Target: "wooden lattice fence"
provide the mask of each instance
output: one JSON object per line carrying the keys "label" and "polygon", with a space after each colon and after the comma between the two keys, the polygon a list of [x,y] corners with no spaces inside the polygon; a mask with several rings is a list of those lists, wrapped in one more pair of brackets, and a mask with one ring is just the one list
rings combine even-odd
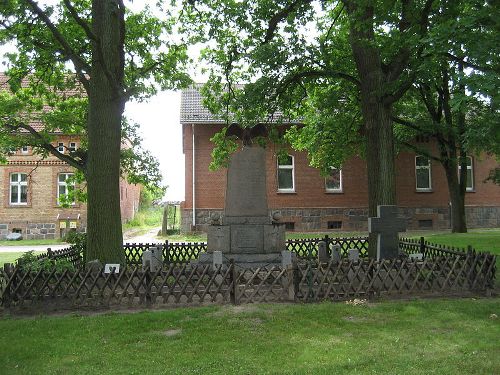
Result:
{"label": "wooden lattice fence", "polygon": [[37,307],[54,308],[133,306],[167,306],[215,303],[294,302],[309,302],[327,300],[347,300],[358,297],[368,298],[384,295],[419,295],[423,294],[446,295],[450,293],[483,292],[494,287],[496,257],[490,254],[469,252],[456,255],[430,257],[420,260],[407,258],[378,261],[366,258],[356,262],[345,259],[322,264],[313,259],[301,259],[290,267],[271,266],[253,269],[243,268],[231,262],[223,266],[180,264],[169,264],[154,273],[138,267],[127,267],[118,273],[81,268],[62,271],[33,271],[7,265],[0,274],[0,293],[2,306],[9,308]]}
{"label": "wooden lattice fence", "polygon": [[347,257],[349,249],[357,249],[361,257],[366,257],[368,254],[368,237],[360,237],[332,238],[326,235],[325,237],[319,238],[301,239],[287,240],[286,246],[287,250],[297,254],[297,257],[311,259],[317,257],[319,244],[320,241],[324,241],[328,244],[327,249],[332,250],[334,246],[340,246],[340,255],[343,257]]}
{"label": "wooden lattice fence", "polygon": [[430,257],[420,260],[407,258],[377,261],[373,259],[361,259],[358,263],[344,259],[339,262],[320,263],[316,262],[299,262],[296,269],[298,281],[295,299],[303,301],[342,300],[348,300],[353,298],[400,294],[408,295],[433,293],[442,294],[471,291],[485,291],[494,287],[496,257],[488,254],[470,252],[465,254]]}
{"label": "wooden lattice fence", "polygon": [[104,269],[96,271],[91,269],[80,268],[74,271],[67,270],[60,272],[47,272],[42,270],[35,272],[29,270],[24,271],[17,267],[3,270],[3,290],[1,303],[5,307],[15,306],[20,307],[43,305],[56,308],[73,307],[107,307],[123,305],[129,307],[140,305],[148,306],[190,304],[225,303],[231,300],[230,295],[233,291],[232,268],[222,267],[214,268],[210,265],[202,266],[192,266],[188,264],[178,265],[173,264],[155,272],[135,267],[128,267],[117,273],[104,273]]}

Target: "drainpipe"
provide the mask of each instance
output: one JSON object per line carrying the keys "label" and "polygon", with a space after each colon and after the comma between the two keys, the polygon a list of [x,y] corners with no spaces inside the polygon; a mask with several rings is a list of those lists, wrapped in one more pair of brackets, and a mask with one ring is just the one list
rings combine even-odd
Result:
{"label": "drainpipe", "polygon": [[194,124],[192,124],[192,225],[193,229],[195,228],[196,224],[196,213],[195,194],[195,177],[196,179],[195,170],[195,141]]}

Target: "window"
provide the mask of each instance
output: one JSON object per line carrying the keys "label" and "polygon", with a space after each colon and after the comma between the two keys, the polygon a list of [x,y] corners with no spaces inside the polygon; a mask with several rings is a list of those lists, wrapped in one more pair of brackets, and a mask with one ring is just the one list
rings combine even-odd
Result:
{"label": "window", "polygon": [[288,231],[294,231],[295,229],[295,223],[293,222],[285,222],[285,230]]}
{"label": "window", "polygon": [[69,151],[72,152],[76,151],[76,143],[74,142],[70,142],[69,145]]}
{"label": "window", "polygon": [[327,224],[328,229],[341,229],[342,227],[342,221],[328,221]]}
{"label": "window", "polygon": [[429,191],[432,189],[431,180],[431,168],[430,159],[423,156],[416,156],[415,160],[416,186],[416,191]]}
{"label": "window", "polygon": [[[57,200],[57,204],[60,205],[61,203],[61,196],[65,196],[69,194],[70,192],[74,190],[75,184],[67,181],[69,178],[73,177],[73,173],[60,173],[58,176],[58,185]],[[72,205],[76,202],[72,201],[71,203]]]}
{"label": "window", "polygon": [[28,187],[27,174],[23,173],[12,173],[10,176],[10,205],[26,205],[27,203]]}
{"label": "window", "polygon": [[60,153],[64,153],[64,143],[60,142],[59,141],[57,149]]}
{"label": "window", "polygon": [[295,192],[294,185],[294,160],[293,156],[288,155],[284,158],[278,158],[278,192]]}
{"label": "window", "polygon": [[21,151],[23,154],[27,154],[29,150],[28,147],[29,146],[23,146],[21,149]]}
{"label": "window", "polygon": [[[473,168],[473,162],[472,157],[468,156],[466,158],[467,169],[466,174],[466,191],[473,191],[474,189]],[[460,172],[461,166],[459,164],[458,168],[459,174]]]}
{"label": "window", "polygon": [[418,228],[421,229],[432,229],[433,227],[433,220],[431,219],[421,219],[423,220],[418,220]]}
{"label": "window", "polygon": [[329,192],[342,192],[342,170],[337,168],[331,167],[330,175],[325,179],[325,183],[326,191]]}

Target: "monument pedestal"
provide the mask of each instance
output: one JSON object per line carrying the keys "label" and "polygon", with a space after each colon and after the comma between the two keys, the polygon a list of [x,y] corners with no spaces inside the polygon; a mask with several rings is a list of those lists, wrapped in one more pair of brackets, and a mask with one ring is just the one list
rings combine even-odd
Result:
{"label": "monument pedestal", "polygon": [[201,254],[198,260],[201,264],[213,263],[213,251],[220,251],[223,255],[223,263],[228,263],[231,258],[239,266],[247,268],[261,267],[270,264],[280,265],[282,261],[282,251],[286,250],[285,233],[285,224],[277,222],[270,217],[267,204],[267,197],[265,159],[265,150],[260,147],[243,147],[243,149],[232,156],[227,173],[227,182],[225,198],[225,212],[223,218],[214,218],[212,225],[208,228],[207,241],[207,253]]}

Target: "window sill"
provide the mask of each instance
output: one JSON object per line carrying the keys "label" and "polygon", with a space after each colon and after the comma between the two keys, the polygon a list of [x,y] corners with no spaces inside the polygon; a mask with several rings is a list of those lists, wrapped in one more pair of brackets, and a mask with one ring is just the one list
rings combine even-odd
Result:
{"label": "window sill", "polygon": [[326,190],[325,193],[328,194],[342,194],[344,193],[343,190]]}
{"label": "window sill", "polygon": [[295,194],[297,193],[293,190],[278,190],[277,193],[280,194]]}
{"label": "window sill", "polygon": [[5,207],[8,208],[31,208],[31,204],[9,204]]}
{"label": "window sill", "polygon": [[466,191],[464,192],[469,193],[476,193],[476,190],[474,189],[466,189]]}
{"label": "window sill", "polygon": [[416,191],[414,192],[419,193],[432,193],[433,191],[433,189],[416,189]]}

